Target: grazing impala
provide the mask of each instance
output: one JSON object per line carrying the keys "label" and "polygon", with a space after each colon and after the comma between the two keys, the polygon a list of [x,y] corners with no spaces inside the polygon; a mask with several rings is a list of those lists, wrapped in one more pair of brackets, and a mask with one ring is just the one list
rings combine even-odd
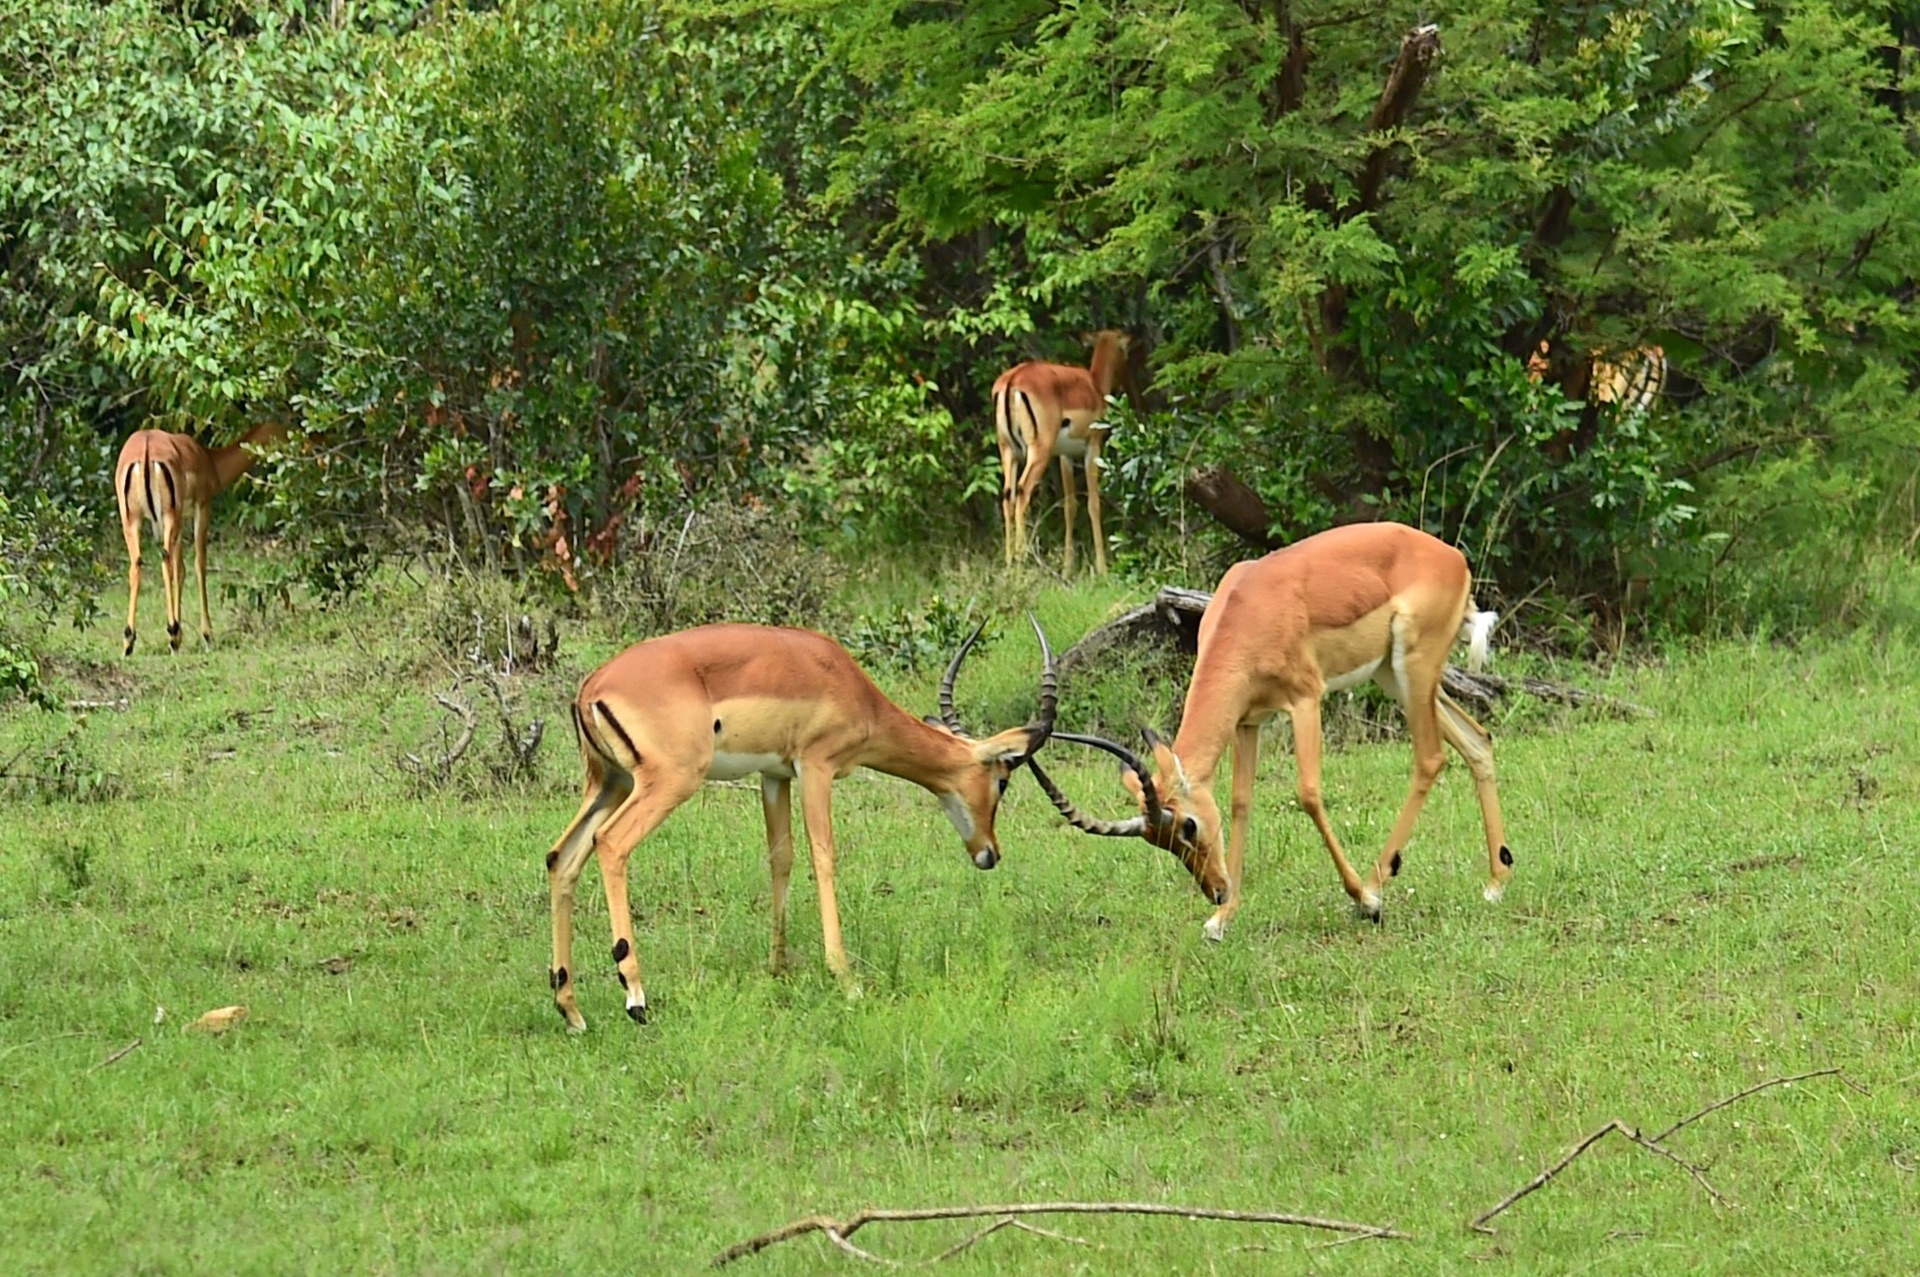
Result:
{"label": "grazing impala", "polygon": [[[1206,924],[1207,937],[1218,940],[1239,907],[1260,727],[1284,710],[1292,718],[1300,803],[1319,830],[1349,896],[1363,913],[1378,921],[1385,882],[1401,869],[1401,854],[1432,785],[1444,766],[1443,739],[1466,759],[1477,787],[1491,868],[1485,898],[1497,901],[1512,872],[1496,791],[1490,735],[1440,689],[1442,672],[1454,642],[1467,638],[1473,665],[1483,662],[1495,614],[1474,609],[1468,567],[1459,550],[1416,529],[1391,522],[1336,527],[1254,561],[1238,563],[1224,575],[1200,625],[1197,657],[1178,733],[1171,746],[1146,733],[1155,760],[1153,774],[1123,745],[1060,732],[1058,738],[1097,746],[1117,756],[1142,814],[1122,822],[1098,822],[1082,815],[1036,763],[1033,774],[1069,821],[1089,833],[1140,837],[1177,853],[1195,874],[1218,854],[1221,818],[1212,790],[1215,769],[1230,744],[1233,748],[1231,828],[1226,858],[1230,894]],[[1353,871],[1322,805],[1320,703],[1326,691],[1351,687],[1371,677],[1401,704],[1412,736],[1414,761],[1412,784],[1384,848],[1366,880]]]}
{"label": "grazing impala", "polygon": [[1060,456],[1065,530],[1064,570],[1070,574],[1074,566],[1073,527],[1077,512],[1073,465],[1078,461],[1084,468],[1096,574],[1108,572],[1100,503],[1098,457],[1109,429],[1100,421],[1107,409],[1107,399],[1124,373],[1130,339],[1124,332],[1104,330],[1091,336],[1093,351],[1090,368],[1031,361],[1020,364],[998,377],[992,389],[996,433],[1003,473],[1002,507],[1005,559],[1010,565],[1026,553],[1026,520],[1030,505],[1053,455]]}
{"label": "grazing impala", "polygon": [[833,782],[862,766],[910,780],[936,795],[977,867],[991,870],[1001,857],[993,821],[1010,774],[1046,742],[1054,720],[1056,672],[1044,635],[1035,621],[1043,658],[1037,720],[978,741],[964,735],[952,710],[952,683],[979,630],[963,643],[942,679],[939,721],[919,719],[889,701],[836,642],[812,631],[733,624],[711,625],[662,636],[631,647],[588,676],[572,706],[573,717],[586,769],[585,800],[547,858],[553,926],[551,981],[557,1008],[573,1032],[586,1027],[572,990],[571,935],[575,886],[590,850],[598,857],[613,927],[613,957],[630,1018],[645,1024],[647,1005],[633,944],[625,866],[634,848],[707,780],[728,780],[759,772],[772,884],[771,967],[777,975],[785,964],[786,903],[793,854],[789,791],[797,778],[818,893],[826,964],[843,981],[849,977],[834,891],[834,847],[830,803]]}
{"label": "grazing impala", "polygon": [[191,436],[150,429],[136,432],[125,442],[116,465],[115,486],[124,539],[129,557],[129,603],[122,655],[130,655],[136,643],[136,618],[142,566],[141,535],[144,519],[154,519],[163,552],[162,567],[170,646],[176,653],[180,647],[183,576],[181,537],[184,514],[192,512],[203,643],[211,644],[211,631],[206,582],[206,549],[212,499],[246,472],[255,462],[254,448],[285,438],[287,428],[277,421],[256,426],[233,445],[210,451]]}

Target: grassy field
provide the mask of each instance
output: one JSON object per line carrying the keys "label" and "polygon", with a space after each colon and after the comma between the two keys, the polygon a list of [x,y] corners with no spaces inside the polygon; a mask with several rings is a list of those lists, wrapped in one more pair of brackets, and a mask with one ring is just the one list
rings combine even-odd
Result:
{"label": "grassy field", "polygon": [[[563,664],[521,690],[555,725],[533,783],[422,788],[396,766],[435,722],[426,603],[394,584],[340,611],[248,620],[218,603],[216,650],[117,658],[118,620],[59,635],[63,696],[128,703],[73,720],[18,706],[0,715],[0,760],[12,759],[0,855],[0,1272],[614,1272],[695,1269],[723,1246],[812,1211],[1028,1199],[1142,1199],[1390,1222],[1416,1238],[1316,1249],[1328,1234],[1160,1219],[1046,1221],[1101,1248],[1004,1231],[940,1267],[964,1272],[1884,1272],[1920,1270],[1920,890],[1903,872],[1920,843],[1920,653],[1868,638],[1811,648],[1723,645],[1573,677],[1649,706],[1645,720],[1516,708],[1492,724],[1518,878],[1500,906],[1479,899],[1484,866],[1471,784],[1456,760],[1434,792],[1379,929],[1356,922],[1293,792],[1283,736],[1262,759],[1244,911],[1223,945],[1202,941],[1206,905],[1170,856],[1065,830],[1032,783],[1018,779],[999,821],[1006,861],[992,874],[973,870],[934,801],[905,783],[865,774],[836,788],[840,901],[864,996],[849,1001],[823,970],[811,887],[795,872],[792,976],[765,974],[767,886],[758,802],[749,790],[709,786],[634,857],[632,895],[653,1023],[638,1029],[621,1015],[595,870],[583,882],[578,951],[588,1035],[567,1036],[550,1004],[544,855],[577,802],[564,705],[575,678],[618,644],[590,626],[569,631]],[[1610,1117],[1654,1129],[1766,1077],[1828,1066],[1848,1073],[1757,1095],[1672,1137],[1736,1205],[1717,1208],[1683,1170],[1621,1142],[1602,1144],[1480,1236],[1465,1224]],[[1397,740],[1347,746],[1327,766],[1332,817],[1364,864],[1402,798],[1410,758]],[[1013,625],[961,684],[974,722],[1029,698],[1035,654]],[[1090,810],[1122,814],[1113,768],[1058,744],[1047,763]],[[1062,644],[1123,600],[1117,589],[1043,592],[1039,615]],[[864,1269],[815,1234],[740,1262],[742,1274]],[[900,1259],[932,1255],[969,1231],[946,1223],[869,1227],[857,1240]],[[223,1037],[183,1031],[199,1012],[236,1002],[252,1015]],[[930,681],[888,682],[911,709],[932,711]]]}

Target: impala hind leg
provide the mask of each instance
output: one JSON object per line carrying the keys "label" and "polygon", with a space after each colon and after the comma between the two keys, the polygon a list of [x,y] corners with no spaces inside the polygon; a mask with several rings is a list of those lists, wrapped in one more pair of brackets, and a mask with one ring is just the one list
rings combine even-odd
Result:
{"label": "impala hind leg", "polygon": [[[1410,645],[1403,639],[1399,621],[1394,632],[1394,668],[1380,672],[1379,684],[1398,696],[1407,720],[1407,735],[1413,736],[1413,778],[1407,782],[1407,796],[1375,863],[1366,885],[1377,895],[1386,888],[1386,882],[1400,872],[1400,857],[1427,800],[1446,763],[1446,751],[1440,747],[1440,711],[1434,707],[1434,697],[1440,693],[1440,667],[1403,660],[1402,651]],[[1443,649],[1440,662],[1447,658]]]}
{"label": "impala hind leg", "polygon": [[123,657],[131,655],[136,643],[137,609],[141,578],[141,552],[142,516],[138,508],[123,508],[122,517],[123,532],[129,559],[129,600],[124,635]]}
{"label": "impala hind leg", "polygon": [[1317,828],[1340,876],[1343,888],[1363,914],[1378,922],[1381,903],[1379,895],[1365,886],[1345,855],[1326,815],[1321,792],[1321,756],[1322,744],[1319,695],[1300,697],[1288,708],[1294,731],[1298,787],[1298,800]]}
{"label": "impala hind leg", "polygon": [[627,864],[633,850],[679,806],[700,787],[704,773],[691,775],[649,766],[635,780],[635,789],[592,838],[602,875],[614,937],[613,954],[618,979],[626,992],[626,1012],[638,1025],[647,1023],[647,1004],[634,945],[628,898]]}
{"label": "impala hind leg", "polygon": [[1010,567],[1016,558],[1015,533],[1015,490],[1020,471],[1014,441],[1002,419],[1005,408],[1004,401],[996,403],[996,438],[1002,472],[1001,509],[1003,525],[1003,547],[1005,562]]}
{"label": "impala hind leg", "polygon": [[632,791],[632,780],[625,772],[607,767],[589,753],[585,795],[576,816],[546,856],[554,949],[549,974],[556,1007],[571,1031],[582,1032],[587,1026],[576,1005],[571,976],[572,922],[577,882],[593,844],[593,836],[609,814],[623,803]]}
{"label": "impala hind leg", "polygon": [[182,631],[181,620],[182,592],[184,569],[182,550],[182,528],[180,512],[177,508],[169,508],[162,511],[160,518],[163,550],[163,575],[166,599],[168,641],[171,650],[177,654],[180,647]]}
{"label": "impala hind leg", "polygon": [[1499,901],[1512,874],[1513,858],[1505,840],[1504,827],[1495,780],[1491,736],[1483,727],[1441,691],[1436,694],[1440,728],[1446,740],[1466,762],[1474,778],[1488,851],[1490,877],[1482,893],[1489,902]]}
{"label": "impala hind leg", "polygon": [[1101,429],[1091,431],[1084,461],[1087,501],[1096,575],[1105,576],[1108,571],[1106,544],[1102,519],[1099,471],[1099,459],[1106,431]]}
{"label": "impala hind leg", "polygon": [[1074,526],[1077,516],[1077,497],[1073,461],[1063,454],[1058,460],[1063,489],[1063,519],[1065,527],[1063,565],[1063,573],[1071,578],[1074,568]]}
{"label": "impala hind leg", "polygon": [[771,880],[772,933],[769,966],[776,977],[784,972],[787,963],[786,934],[788,892],[794,851],[792,835],[790,780],[762,775],[761,786]]}

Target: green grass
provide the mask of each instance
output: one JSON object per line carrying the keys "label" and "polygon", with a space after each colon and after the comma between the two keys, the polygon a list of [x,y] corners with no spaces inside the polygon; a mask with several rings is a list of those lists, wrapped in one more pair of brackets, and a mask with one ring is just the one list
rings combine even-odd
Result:
{"label": "green grass", "polygon": [[[1033,785],[1018,780],[999,821],[1007,860],[992,874],[973,870],[934,802],[905,783],[863,774],[836,787],[840,903],[865,996],[849,1002],[823,970],[811,887],[796,873],[791,939],[801,970],[781,980],[765,974],[767,886],[757,800],[737,787],[704,790],[635,855],[632,892],[653,1023],[640,1030],[622,1017],[595,871],[583,878],[577,952],[588,1035],[570,1038],[550,1005],[544,855],[577,801],[571,742],[554,732],[535,788],[502,792],[476,779],[424,797],[393,765],[433,724],[417,599],[395,586],[344,611],[247,622],[221,606],[216,650],[117,660],[118,621],[59,636],[66,694],[130,699],[80,726],[19,706],[0,716],[0,757],[46,778],[10,789],[0,861],[0,1272],[621,1272],[693,1269],[725,1245],[812,1211],[1040,1198],[1143,1199],[1313,1213],[1396,1224],[1417,1239],[1309,1250],[1323,1235],[1161,1219],[1069,1221],[1101,1251],[1005,1232],[941,1267],[949,1272],[1903,1271],[1920,1265],[1920,970],[1912,931],[1920,894],[1903,870],[1920,841],[1920,699],[1914,650],[1864,640],[1809,649],[1724,645],[1580,678],[1652,707],[1652,719],[1622,721],[1521,707],[1493,727],[1517,878],[1503,905],[1484,905],[1478,816],[1464,766],[1449,767],[1424,815],[1380,929],[1356,923],[1309,823],[1296,809],[1283,738],[1262,758],[1245,907],[1224,945],[1201,940],[1207,906],[1169,855],[1064,830]],[[1840,1065],[1866,1092],[1827,1079],[1756,1096],[1673,1139],[1738,1206],[1716,1210],[1682,1171],[1625,1145],[1602,1144],[1481,1238],[1464,1223],[1613,1116],[1654,1129],[1761,1078]],[[1402,797],[1410,759],[1399,740],[1342,749],[1326,769],[1333,818],[1359,861],[1370,861]],[[962,678],[962,708],[975,723],[1029,703],[1034,653],[1012,625]],[[527,693],[558,724],[572,681],[618,640],[576,625],[564,669],[531,681]],[[1057,745],[1048,764],[1088,809],[1122,814],[1113,768]],[[1036,596],[1059,647],[1124,597],[1093,587]],[[863,1268],[814,1235],[741,1262],[748,1274]],[[903,1259],[931,1254],[964,1234],[963,1224],[870,1227],[860,1242]],[[252,1018],[222,1038],[182,1031],[199,1012],[240,1001]],[[934,708],[924,677],[896,690],[911,709]]]}

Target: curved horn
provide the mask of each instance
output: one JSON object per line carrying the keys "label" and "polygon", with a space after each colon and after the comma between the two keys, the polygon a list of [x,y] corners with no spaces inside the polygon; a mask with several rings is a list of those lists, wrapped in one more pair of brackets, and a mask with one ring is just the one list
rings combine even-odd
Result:
{"label": "curved horn", "polygon": [[1054,734],[1057,738],[1094,747],[1110,753],[1120,760],[1124,767],[1133,772],[1140,781],[1147,814],[1158,823],[1162,805],[1150,771],[1145,768],[1138,757],[1125,747],[1103,738],[1072,733],[1059,732]]}
{"label": "curved horn", "polygon": [[1043,670],[1040,681],[1038,717],[1033,725],[1034,733],[1031,737],[1028,749],[1029,757],[1043,745],[1052,734],[1056,716],[1058,672],[1056,662],[1044,633],[1036,618],[1029,611],[1028,616],[1041,648],[1043,659]]}
{"label": "curved horn", "polygon": [[965,640],[948,666],[939,689],[940,721],[957,735],[965,735],[954,708],[953,697],[953,686],[958,672],[970,649],[981,636],[985,626],[984,620]]}
{"label": "curved horn", "polygon": [[1111,822],[1092,819],[1082,815],[1034,759],[1029,758],[1027,764],[1035,778],[1063,817],[1073,826],[1087,833],[1105,836],[1126,837],[1139,836],[1144,830],[1144,817],[1137,816],[1125,821]]}

